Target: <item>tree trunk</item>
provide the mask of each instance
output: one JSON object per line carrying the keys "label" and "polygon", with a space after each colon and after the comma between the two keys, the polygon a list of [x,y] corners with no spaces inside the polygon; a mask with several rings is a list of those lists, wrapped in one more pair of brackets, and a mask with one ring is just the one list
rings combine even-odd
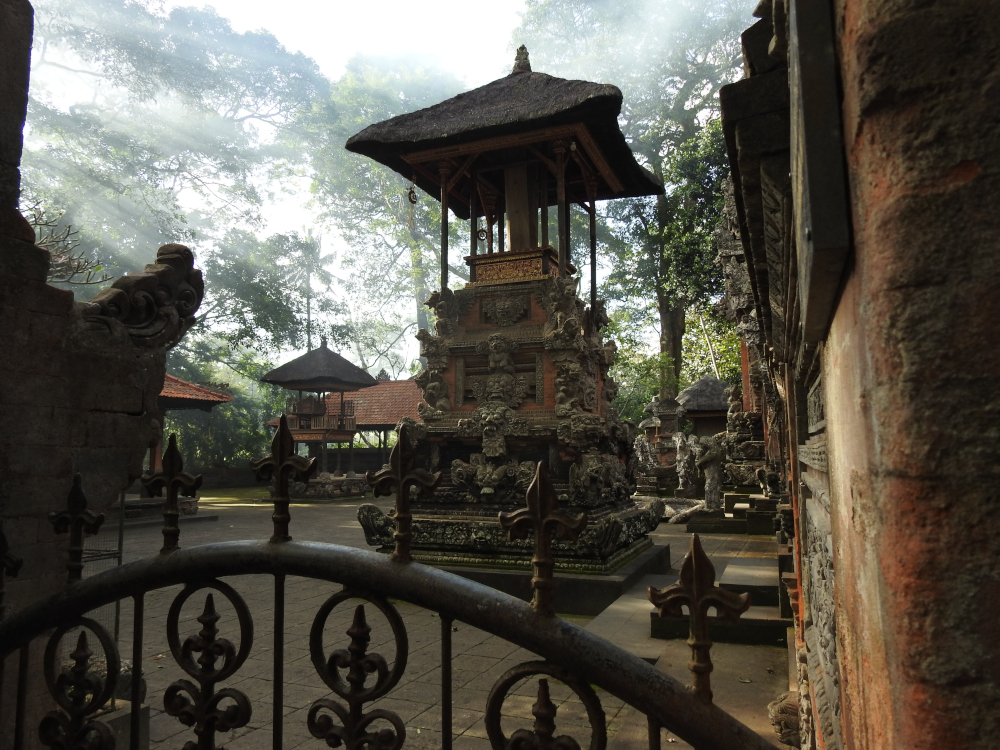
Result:
{"label": "tree trunk", "polygon": [[685,308],[677,304],[671,305],[664,294],[658,293],[658,309],[660,321],[660,335],[659,339],[661,359],[660,378],[660,392],[659,397],[662,402],[676,397],[678,393],[678,384],[682,363],[682,346],[685,329]]}

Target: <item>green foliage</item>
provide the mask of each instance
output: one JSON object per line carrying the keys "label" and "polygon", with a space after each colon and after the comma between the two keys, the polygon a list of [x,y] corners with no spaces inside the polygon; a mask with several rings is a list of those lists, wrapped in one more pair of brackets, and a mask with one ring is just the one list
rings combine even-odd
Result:
{"label": "green foliage", "polygon": [[[460,81],[451,74],[417,65],[407,58],[356,57],[348,63],[346,74],[332,86],[331,100],[317,104],[303,127],[302,136],[312,154],[313,190],[325,218],[336,225],[353,252],[342,260],[346,272],[345,289],[365,310],[366,316],[391,321],[401,301],[408,300],[421,328],[427,325],[426,308],[422,307],[431,289],[436,288],[440,258],[440,210],[438,202],[419,191],[417,203],[411,205],[406,196],[409,183],[399,175],[371,159],[347,151],[342,147],[348,138],[372,123],[434,104],[463,90]],[[463,229],[452,222],[449,228],[454,246],[461,246]],[[460,262],[452,265],[452,272],[467,279],[467,269]]]}
{"label": "green foliage", "polygon": [[26,147],[22,167],[26,198],[80,229],[82,248],[106,261],[114,273],[141,267],[159,244],[213,235],[217,227],[258,224],[262,194],[258,180],[282,172],[297,155],[281,135],[316,98],[325,96],[326,84],[314,63],[304,55],[289,53],[267,32],[237,33],[211,9],[176,8],[164,16],[157,3],[113,0],[41,0],[35,3],[36,23]]}
{"label": "green foliage", "polygon": [[710,308],[704,312],[694,309],[688,311],[684,343],[685,359],[679,382],[680,389],[685,388],[705,376],[717,376],[728,383],[739,384],[742,378],[740,347],[740,340],[734,324],[717,315]]}
{"label": "green foliage", "polygon": [[614,268],[604,290],[609,297],[627,305],[644,309],[655,309],[658,290],[668,305],[702,304],[721,289],[721,271],[715,263],[714,231],[720,219],[723,202],[721,184],[729,170],[720,119],[713,119],[694,136],[672,152],[664,163],[663,176],[667,193],[660,199],[638,199],[612,203],[608,210],[615,240],[610,246],[615,256]]}
{"label": "green foliage", "polygon": [[515,42],[525,42],[532,54],[533,69],[566,77],[611,82],[623,90],[623,107],[619,121],[628,143],[642,164],[664,181],[667,195],[659,198],[611,201],[603,212],[612,270],[602,295],[629,309],[631,320],[642,321],[658,330],[661,392],[674,392],[683,360],[684,308],[703,303],[718,291],[719,281],[711,239],[720,204],[719,182],[726,172],[725,153],[717,118],[719,88],[737,75],[741,60],[739,38],[754,6],[747,0],[637,0],[625,13],[615,0],[528,0],[521,27],[515,33]]}
{"label": "green foliage", "polygon": [[167,411],[163,434],[177,433],[179,446],[187,467],[193,469],[220,466],[243,467],[251,460],[267,453],[270,445],[270,432],[264,426],[266,421],[282,410],[286,394],[278,387],[258,382],[259,378],[275,365],[250,350],[233,351],[227,342],[218,337],[184,338],[181,345],[171,351],[168,360],[168,372],[185,380],[226,392],[233,396],[232,402],[218,405],[210,412],[195,410]]}

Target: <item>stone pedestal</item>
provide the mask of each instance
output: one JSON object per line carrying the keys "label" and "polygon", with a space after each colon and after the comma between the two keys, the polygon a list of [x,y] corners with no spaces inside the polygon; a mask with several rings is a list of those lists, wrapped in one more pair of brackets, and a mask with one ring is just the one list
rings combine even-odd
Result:
{"label": "stone pedestal", "polygon": [[[599,331],[606,321],[601,303],[593,311],[576,296],[574,279],[521,274],[519,252],[489,264],[498,283],[478,282],[458,291],[434,292],[427,304],[436,312],[435,335],[421,329],[418,336],[428,367],[415,378],[425,397],[418,410],[422,420],[411,425],[419,467],[444,474],[433,497],[411,500],[413,524],[412,554],[416,560],[444,564],[529,569],[532,540],[510,541],[497,515],[525,506],[525,492],[539,462],[544,464],[565,511],[587,514],[590,522],[576,543],[556,541],[553,546],[559,571],[608,574],[650,545],[646,534],[659,523],[664,507],[658,500],[635,500],[634,426],[621,421],[610,404],[618,388],[607,373],[616,356],[614,342],[604,342]],[[358,512],[369,543],[385,548],[391,544],[392,522],[376,505],[364,505]]]}

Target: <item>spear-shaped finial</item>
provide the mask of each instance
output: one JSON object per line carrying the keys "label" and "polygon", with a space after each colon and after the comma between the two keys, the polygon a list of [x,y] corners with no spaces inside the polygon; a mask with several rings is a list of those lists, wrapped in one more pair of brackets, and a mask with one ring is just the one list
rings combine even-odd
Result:
{"label": "spear-shaped finial", "polygon": [[306,483],[317,467],[316,459],[307,459],[294,453],[295,443],[287,424],[286,416],[282,414],[271,445],[271,454],[252,462],[251,467],[255,472],[258,480],[274,480],[274,492],[273,496],[274,512],[272,516],[274,531],[270,541],[275,542],[290,541],[289,528],[290,521],[288,483],[290,477]]}
{"label": "spear-shaped finial", "polygon": [[179,517],[178,494],[193,498],[202,484],[202,475],[194,476],[183,472],[183,460],[177,445],[176,434],[170,434],[168,445],[162,457],[162,468],[160,472],[142,477],[141,482],[151,497],[157,495],[161,489],[166,489],[166,498],[164,506],[164,525],[163,529],[164,545],[161,549],[161,554],[168,554],[178,549],[179,531],[178,521]]}
{"label": "spear-shaped finial", "polygon": [[558,498],[540,461],[536,467],[535,475],[526,493],[527,507],[510,513],[500,512],[499,517],[500,524],[509,530],[510,539],[526,539],[532,532],[534,536],[533,576],[531,582],[534,591],[532,605],[536,612],[543,615],[554,615],[553,590],[554,586],[553,579],[554,561],[551,545],[553,537],[575,541],[589,522],[585,513],[575,516],[557,508]]}
{"label": "spear-shaped finial", "polygon": [[69,561],[67,565],[69,584],[78,581],[82,578],[83,533],[96,534],[104,520],[104,514],[95,514],[87,509],[87,499],[82,489],[82,476],[78,473],[74,475],[73,485],[67,497],[67,511],[51,512],[48,517],[57,534],[70,533]]}
{"label": "spear-shaped finial", "polygon": [[690,633],[688,643],[692,650],[692,660],[688,666],[694,677],[693,693],[706,703],[712,703],[710,676],[713,666],[710,656],[712,644],[708,629],[708,608],[715,607],[717,616],[734,622],[750,607],[750,595],[745,593],[740,595],[715,586],[715,568],[704,552],[698,534],[693,534],[688,554],[683,559],[678,583],[660,590],[649,587],[647,593],[648,600],[659,609],[660,616],[682,614],[682,606],[687,605],[690,615]]}
{"label": "spear-shaped finial", "polygon": [[390,455],[389,465],[374,474],[366,471],[365,480],[373,489],[374,497],[386,496],[396,491],[396,499],[394,519],[395,529],[394,537],[395,545],[392,559],[400,561],[408,561],[412,559],[410,552],[410,542],[412,538],[412,516],[410,512],[410,489],[419,485],[425,494],[431,494],[441,481],[441,472],[433,473],[416,467],[416,457],[411,444],[408,425],[402,422],[397,429],[397,441]]}
{"label": "spear-shaped finial", "polygon": [[0,620],[4,618],[5,610],[4,599],[5,577],[9,577],[13,578],[17,576],[23,563],[23,558],[16,556],[10,552],[10,548],[8,540],[5,533],[2,519],[0,519]]}

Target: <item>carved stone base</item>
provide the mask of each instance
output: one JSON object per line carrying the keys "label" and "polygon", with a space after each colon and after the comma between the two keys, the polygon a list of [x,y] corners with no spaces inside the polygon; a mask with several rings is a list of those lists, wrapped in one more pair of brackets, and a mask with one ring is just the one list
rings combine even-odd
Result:
{"label": "carved stone base", "polygon": [[319,502],[347,497],[361,497],[368,491],[368,487],[363,477],[329,476],[322,479],[313,479],[308,484],[296,482],[290,484],[289,496],[298,499],[307,499]]}
{"label": "carved stone base", "polygon": [[[510,540],[507,531],[498,523],[496,509],[480,507],[467,509],[454,507],[437,510],[425,509],[413,513],[411,552],[415,560],[429,563],[530,570],[533,546],[532,539]],[[614,571],[653,544],[646,535],[657,526],[663,513],[663,504],[658,498],[643,502],[630,502],[595,516],[576,542],[553,541],[553,550],[557,569],[565,572],[606,574]],[[393,520],[374,505],[366,504],[359,507],[358,516],[369,545],[378,546],[381,552],[392,550]]]}

